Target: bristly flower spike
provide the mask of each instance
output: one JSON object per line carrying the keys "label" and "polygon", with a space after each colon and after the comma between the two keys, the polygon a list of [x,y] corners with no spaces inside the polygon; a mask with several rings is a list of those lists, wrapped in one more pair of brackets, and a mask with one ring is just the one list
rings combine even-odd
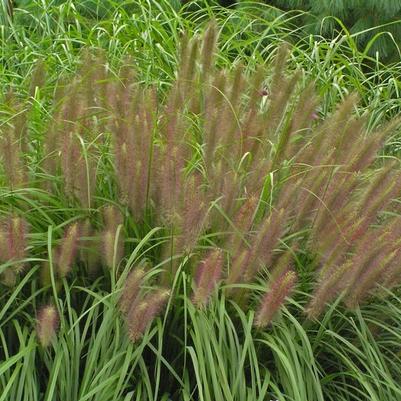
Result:
{"label": "bristly flower spike", "polygon": [[270,323],[283,304],[286,298],[290,295],[294,288],[298,277],[294,271],[287,271],[275,280],[270,289],[265,295],[262,300],[256,315],[255,326],[260,328],[265,327]]}
{"label": "bristly flower spike", "polygon": [[132,306],[135,302],[139,296],[145,273],[144,268],[134,268],[129,274],[126,280],[121,296],[119,304],[120,305],[120,309],[123,314],[127,314]]}
{"label": "bristly flower spike", "polygon": [[[105,228],[103,232],[103,249],[105,261],[105,265],[110,268],[114,266],[114,261],[117,265],[120,262],[124,255],[124,243],[122,230],[118,231],[118,227],[123,224],[123,217],[121,213],[116,206],[111,205],[104,208],[103,215],[104,216]],[[116,237],[118,232],[118,238]]]}
{"label": "bristly flower spike", "polygon": [[59,322],[59,317],[58,313],[56,309],[53,305],[46,305],[39,310],[37,317],[37,321],[36,332],[41,346],[45,348],[51,345],[53,338],[55,337]]}
{"label": "bristly flower spike", "polygon": [[203,80],[206,80],[212,68],[215,50],[218,37],[217,26],[214,20],[209,26],[205,34],[201,51],[202,66]]}
{"label": "bristly flower spike", "polygon": [[[27,225],[26,221],[22,218],[18,216],[11,216],[7,224],[7,242],[8,258],[15,260],[21,260],[25,258],[26,254],[26,247]],[[23,265],[19,264],[14,267],[14,269],[18,274],[23,269]]]}
{"label": "bristly flower spike", "polygon": [[170,295],[170,291],[166,289],[159,289],[149,293],[141,300],[137,299],[131,307],[128,313],[127,322],[129,332],[129,336],[132,342],[138,341],[144,334],[147,328],[153,320],[162,310]]}
{"label": "bristly flower spike", "polygon": [[80,239],[80,231],[78,223],[73,223],[66,229],[63,237],[62,241],[56,249],[55,252],[55,260],[58,274],[59,278],[63,278],[67,276],[71,269],[77,255],[79,239]]}
{"label": "bristly flower spike", "polygon": [[8,286],[13,286],[15,283],[17,274],[22,272],[24,265],[22,261],[26,256],[26,251],[27,243],[26,239],[27,235],[27,224],[25,220],[18,216],[14,215],[8,217],[3,223],[0,232],[0,261],[7,262],[16,262],[2,273],[2,282]]}
{"label": "bristly flower spike", "polygon": [[7,179],[7,185],[12,189],[23,187],[27,180],[26,167],[23,161],[21,150],[20,140],[16,136],[15,128],[7,127],[0,130],[0,150],[6,181]]}
{"label": "bristly flower spike", "polygon": [[216,249],[211,251],[205,259],[199,264],[195,273],[195,286],[192,301],[198,307],[205,307],[214,289],[218,283],[222,275],[223,261],[223,253],[221,249]]}

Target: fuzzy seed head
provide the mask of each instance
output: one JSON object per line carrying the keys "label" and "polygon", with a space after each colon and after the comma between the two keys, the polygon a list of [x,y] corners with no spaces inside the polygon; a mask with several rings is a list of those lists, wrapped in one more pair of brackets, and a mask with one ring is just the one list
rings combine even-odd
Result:
{"label": "fuzzy seed head", "polygon": [[125,283],[120,300],[120,309],[123,314],[127,314],[139,295],[141,287],[145,273],[144,269],[140,268],[136,268],[131,272],[130,272]]}
{"label": "fuzzy seed head", "polygon": [[[124,255],[124,243],[123,232],[122,230],[118,231],[118,227],[123,224],[123,216],[119,209],[113,205],[109,205],[103,209],[103,217],[105,225],[105,228],[102,234],[102,242],[103,246],[104,262],[106,266],[110,268],[114,266],[114,261],[117,265],[120,262]],[[117,236],[117,231],[118,233],[118,239]]]}
{"label": "fuzzy seed head", "polygon": [[58,326],[59,322],[59,318],[58,313],[56,309],[53,305],[46,305],[39,310],[37,317],[37,325],[36,330],[38,338],[40,343],[44,348],[48,347],[51,343],[56,333]]}
{"label": "fuzzy seed head", "polygon": [[192,299],[195,305],[199,307],[205,307],[214,289],[218,283],[222,275],[223,261],[223,253],[221,249],[215,249],[209,253],[209,255],[199,264],[195,273],[195,287]]}
{"label": "fuzzy seed head", "polygon": [[295,271],[288,271],[275,280],[270,289],[265,295],[262,300],[256,315],[255,325],[258,327],[265,327],[268,325],[284,303],[285,299],[290,295],[294,288],[296,283],[297,277]]}
{"label": "fuzzy seed head", "polygon": [[[22,261],[26,256],[27,238],[27,224],[25,220],[18,216],[9,216],[3,223],[0,232],[0,260],[5,262],[10,261]],[[19,273],[23,270],[24,266],[22,263],[17,263],[12,266],[15,273]]]}
{"label": "fuzzy seed head", "polygon": [[71,270],[74,262],[77,255],[79,239],[80,239],[80,232],[78,223],[73,223],[66,229],[61,243],[58,246],[55,251],[56,263],[58,276],[62,278],[66,277]]}
{"label": "fuzzy seed head", "polygon": [[108,205],[110,206],[106,206],[103,210],[103,217],[106,229],[111,231],[116,230],[118,226],[123,224],[123,216],[119,209],[116,206],[112,205]]}
{"label": "fuzzy seed head", "polygon": [[153,320],[162,310],[170,295],[170,291],[166,289],[158,289],[160,290],[155,290],[149,293],[141,300],[137,299],[131,307],[127,317],[127,323],[129,332],[129,336],[132,342],[136,342],[142,337],[146,330]]}

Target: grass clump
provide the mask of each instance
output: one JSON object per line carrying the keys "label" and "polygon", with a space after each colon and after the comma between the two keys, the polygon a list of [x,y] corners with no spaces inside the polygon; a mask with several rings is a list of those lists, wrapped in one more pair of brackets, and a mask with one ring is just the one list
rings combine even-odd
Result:
{"label": "grass clump", "polygon": [[399,165],[377,156],[398,125],[397,119],[368,130],[368,116],[358,116],[358,95],[349,95],[324,119],[317,113],[320,100],[313,81],[301,70],[291,71],[288,45],[278,46],[274,62],[255,66],[234,62],[230,69],[217,48],[219,41],[218,22],[210,23],[203,37],[188,34],[181,41],[177,71],[165,86],[143,79],[143,71],[131,57],[119,61],[99,49],[86,49],[76,71],[65,74],[50,84],[40,63],[32,76],[29,94],[11,92],[4,98],[2,118],[2,246],[0,336],[0,387],[3,399],[52,400],[226,399],[335,400],[339,393],[345,400],[370,399],[390,400],[398,398],[401,367],[396,360],[400,309],[398,293],[400,287],[398,194],[401,186]]}

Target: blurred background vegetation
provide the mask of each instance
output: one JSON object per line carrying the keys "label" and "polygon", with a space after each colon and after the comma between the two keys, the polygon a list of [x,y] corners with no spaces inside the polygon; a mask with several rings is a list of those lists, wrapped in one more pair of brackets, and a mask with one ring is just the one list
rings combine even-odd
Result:
{"label": "blurred background vegetation", "polygon": [[366,51],[385,60],[392,61],[399,59],[399,45],[401,37],[401,0],[319,0],[267,0],[266,3],[276,6],[284,10],[298,10],[307,11],[302,16],[303,22],[309,31],[329,37],[337,34],[340,29],[347,29],[353,37],[361,50]]}
{"label": "blurred background vegetation", "polygon": [[[262,6],[258,12],[276,14],[290,13],[297,16],[297,25],[302,27],[303,34],[321,35],[328,39],[332,39],[340,33],[347,32],[354,40],[359,50],[366,53],[387,63],[396,61],[400,59],[401,25],[401,0],[282,0],[202,0],[195,2],[201,5],[211,6],[218,3],[224,7],[236,8],[257,3],[270,6],[270,10]],[[74,2],[76,8],[81,14],[94,18],[105,18],[118,3],[127,10],[134,7],[129,1],[98,0],[82,0]],[[32,12],[38,2],[31,0],[2,0],[7,8],[7,3],[19,8]],[[171,6],[177,10],[190,1],[184,0],[170,0]],[[51,0],[45,2],[50,8],[66,3],[66,0]]]}
{"label": "blurred background vegetation", "polygon": [[[310,33],[322,35],[328,38],[333,38],[341,31],[347,30],[353,37],[360,50],[368,52],[370,56],[378,57],[386,62],[400,60],[399,44],[401,40],[401,0],[274,0],[260,0],[259,2],[273,6],[283,11],[299,12],[299,22],[304,28],[306,34]],[[232,1],[222,0],[223,4],[233,6],[250,1]]]}

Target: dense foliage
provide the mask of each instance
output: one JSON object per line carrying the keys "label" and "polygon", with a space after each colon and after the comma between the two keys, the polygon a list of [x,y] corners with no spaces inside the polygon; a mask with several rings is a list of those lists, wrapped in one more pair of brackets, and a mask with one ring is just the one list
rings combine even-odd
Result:
{"label": "dense foliage", "polygon": [[[399,44],[401,37],[401,0],[351,0],[343,1],[321,0],[260,0],[260,2],[277,8],[284,11],[303,11],[299,16],[299,23],[304,26],[305,33],[311,33],[333,38],[340,32],[344,30],[348,31],[360,50],[365,52],[374,57],[378,57],[387,61],[397,61],[401,58]],[[233,7],[246,3],[253,3],[248,0],[231,0],[227,1],[221,0],[220,4]]]}
{"label": "dense foliage", "polygon": [[398,153],[399,136],[397,67],[365,66],[365,57],[347,42],[301,41],[298,46],[287,45],[294,20],[266,14],[253,6],[230,10],[191,3],[181,9],[168,2],[131,1],[108,10],[108,16],[98,21],[68,1],[46,8],[36,1],[35,12],[26,16],[20,9],[2,30],[0,141],[1,170],[0,175],[0,396],[2,400],[243,400],[394,400],[400,398],[401,365],[399,361],[401,333],[400,200],[401,174]]}
{"label": "dense foliage", "polygon": [[339,29],[339,25],[336,20],[326,17],[334,17],[339,19],[354,37],[354,39],[361,49],[367,49],[373,56],[377,52],[379,56],[385,59],[393,58],[399,60],[400,56],[400,50],[398,46],[401,36],[401,0],[393,0],[389,1],[385,0],[378,1],[374,0],[363,1],[357,0],[342,2],[326,0],[325,1],[297,0],[293,1],[289,0],[278,0],[274,3],[285,9],[301,9],[309,12],[318,19],[314,22],[310,17],[308,22],[315,26],[313,29],[316,33],[321,33],[325,35],[333,36],[335,28]]}

